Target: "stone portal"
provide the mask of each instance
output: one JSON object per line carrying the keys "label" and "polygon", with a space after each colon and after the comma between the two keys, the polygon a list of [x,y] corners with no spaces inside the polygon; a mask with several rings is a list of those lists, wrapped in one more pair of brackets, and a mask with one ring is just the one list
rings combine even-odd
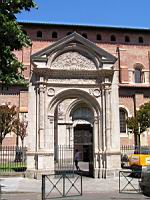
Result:
{"label": "stone portal", "polygon": [[[84,171],[88,165],[88,173],[94,177],[102,177],[106,175],[114,174],[116,170],[120,168],[120,147],[119,124],[118,95],[118,71],[115,65],[116,58],[112,55],[98,47],[88,40],[76,33],[73,33],[48,47],[32,55],[31,58],[33,65],[33,70],[30,81],[29,92],[29,133],[26,139],[26,145],[28,146],[27,163],[28,171],[44,172],[48,171],[53,173],[55,170],[55,164],[58,159],[58,153],[56,149],[58,145],[68,146],[79,149],[81,153],[81,164]],[[75,154],[72,151],[72,159]],[[66,156],[66,160],[70,158]]]}

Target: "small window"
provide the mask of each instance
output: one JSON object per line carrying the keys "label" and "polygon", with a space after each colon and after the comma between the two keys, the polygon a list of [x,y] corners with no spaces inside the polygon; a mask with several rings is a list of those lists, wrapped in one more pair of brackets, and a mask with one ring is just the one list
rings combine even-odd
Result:
{"label": "small window", "polygon": [[85,33],[84,33],[81,35],[85,38],[87,38],[87,34]]}
{"label": "small window", "polygon": [[102,40],[102,38],[100,34],[97,34],[97,40],[100,41]]}
{"label": "small window", "polygon": [[37,31],[37,38],[42,38],[42,31]]}
{"label": "small window", "polygon": [[143,42],[143,37],[139,37],[139,43],[143,43],[144,41]]}
{"label": "small window", "polygon": [[68,32],[67,35],[73,34],[72,33],[72,32]]}
{"label": "small window", "polygon": [[115,35],[111,35],[111,41],[116,41],[116,36]]}
{"label": "small window", "polygon": [[136,69],[135,67],[135,73],[134,71],[135,75],[134,73],[135,83],[142,83],[142,72],[141,68],[137,67]]}
{"label": "small window", "polygon": [[120,112],[120,132],[122,133],[126,133],[126,125],[127,113],[124,109],[120,109],[119,114]]}
{"label": "small window", "polygon": [[57,38],[58,36],[57,32],[52,32],[52,38]]}
{"label": "small window", "polygon": [[125,42],[130,42],[130,40],[129,36],[125,36]]}

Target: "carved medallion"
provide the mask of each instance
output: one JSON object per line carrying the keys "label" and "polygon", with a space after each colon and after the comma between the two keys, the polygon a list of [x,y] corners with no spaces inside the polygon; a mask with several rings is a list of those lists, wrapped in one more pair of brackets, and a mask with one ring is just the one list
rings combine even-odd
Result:
{"label": "carved medallion", "polygon": [[98,89],[94,89],[93,94],[95,97],[99,97],[101,94],[100,90]]}
{"label": "carved medallion", "polygon": [[49,88],[47,92],[47,95],[50,96],[54,96],[55,94],[55,90],[53,88]]}

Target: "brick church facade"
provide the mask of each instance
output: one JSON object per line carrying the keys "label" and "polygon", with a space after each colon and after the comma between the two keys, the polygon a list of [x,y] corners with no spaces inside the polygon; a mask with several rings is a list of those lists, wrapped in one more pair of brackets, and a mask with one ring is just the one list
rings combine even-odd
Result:
{"label": "brick church facade", "polygon": [[[32,46],[15,53],[17,57],[24,65],[24,76],[29,82],[29,87],[13,86],[8,88],[4,86],[0,88],[0,104],[8,102],[19,107],[20,114],[29,121],[28,135],[26,139],[26,143],[29,148],[28,161],[29,165],[29,169],[34,169],[33,162],[35,154],[35,148],[39,154],[39,169],[44,169],[45,165],[40,163],[46,163],[45,157],[52,164],[53,152],[49,147],[59,144],[75,145],[84,153],[91,145],[88,140],[92,141],[92,155],[96,156],[98,152],[106,150],[108,152],[107,159],[108,168],[119,168],[117,164],[112,165],[111,160],[114,159],[119,162],[119,151],[120,145],[134,144],[134,137],[130,130],[127,129],[125,121],[127,117],[134,116],[137,109],[146,102],[150,101],[150,34],[149,30],[145,29],[103,27],[68,25],[22,23],[23,28],[32,41]],[[150,137],[148,131],[141,135],[141,144],[146,145],[150,144]],[[75,142],[83,130],[87,139],[87,143],[80,146],[79,141]],[[3,145],[12,145],[16,139],[13,134],[8,136],[4,140]],[[94,169],[98,169],[98,164],[95,164]],[[87,133],[91,135],[89,139]],[[54,138],[49,141],[49,138]],[[92,175],[95,176],[96,172]]]}

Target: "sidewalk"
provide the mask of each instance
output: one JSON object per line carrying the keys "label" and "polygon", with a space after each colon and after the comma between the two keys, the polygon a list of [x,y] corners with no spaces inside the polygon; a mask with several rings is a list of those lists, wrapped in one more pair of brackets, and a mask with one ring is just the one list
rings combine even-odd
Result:
{"label": "sidewalk", "polygon": [[[143,199],[148,199],[150,198],[144,196],[141,194],[134,192],[123,193],[119,193],[119,178],[98,179],[95,179],[83,177],[83,196],[73,197],[64,198],[64,199],[73,200],[79,200],[77,199],[85,200],[89,200],[110,199],[140,199],[145,200]],[[41,180],[31,179],[18,177],[15,177],[11,178],[2,178],[0,179],[2,187],[2,192],[1,199],[10,200],[20,200],[18,199],[25,200],[41,200]],[[122,178],[121,183],[122,187],[126,186],[126,181]],[[138,180],[134,180],[134,185],[137,186],[138,182]],[[49,188],[47,188],[46,191],[49,192]]]}

